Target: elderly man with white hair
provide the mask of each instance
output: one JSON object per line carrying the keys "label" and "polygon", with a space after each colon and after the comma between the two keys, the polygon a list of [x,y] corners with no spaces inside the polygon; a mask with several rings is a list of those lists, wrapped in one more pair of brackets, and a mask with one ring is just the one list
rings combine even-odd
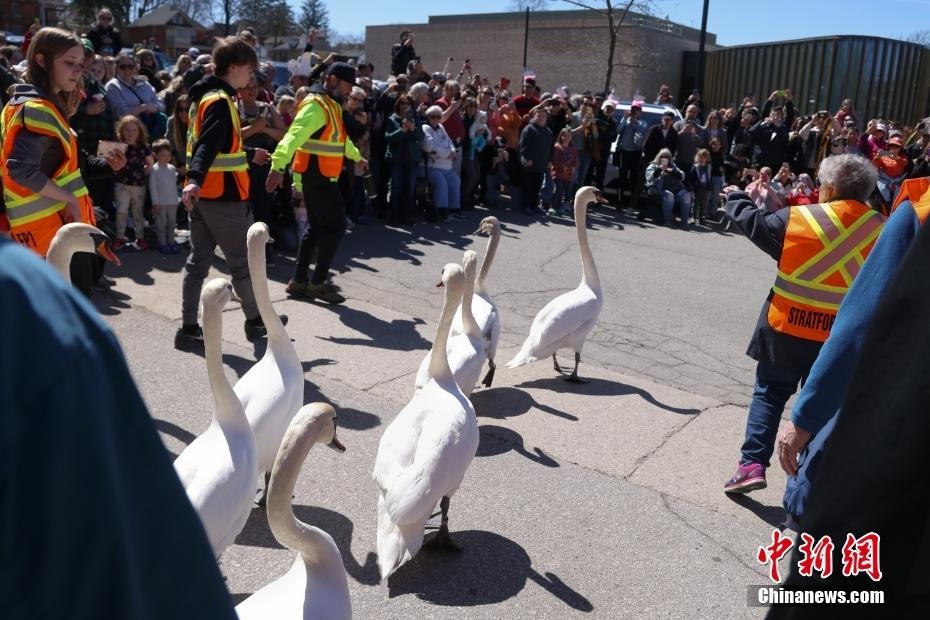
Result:
{"label": "elderly man with white hair", "polygon": [[821,204],[791,206],[770,214],[758,207],[746,193],[731,185],[723,190],[728,196],[726,214],[749,239],[779,263],[776,278],[764,304],[747,354],[757,361],[756,379],[737,471],[723,486],[726,493],[743,493],[767,487],[765,471],[773,454],[779,423],[787,401],[806,380],[817,357],[833,326],[839,306],[869,254],[886,220],[866,202],[876,185],[877,172],[870,162],[858,156],[845,154],[825,158],[819,170]]}

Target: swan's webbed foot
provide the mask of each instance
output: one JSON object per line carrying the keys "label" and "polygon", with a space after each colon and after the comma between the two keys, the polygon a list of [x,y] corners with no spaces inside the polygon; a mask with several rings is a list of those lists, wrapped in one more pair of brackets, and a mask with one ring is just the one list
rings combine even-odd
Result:
{"label": "swan's webbed foot", "polygon": [[262,507],[266,507],[267,497],[267,493],[270,482],[270,472],[265,472],[264,477],[264,484],[263,488],[257,490],[254,502],[257,506]]}
{"label": "swan's webbed foot", "polygon": [[486,388],[490,388],[492,384],[496,368],[496,364],[494,362],[492,358],[489,362],[489,369],[482,381],[482,383]]}
{"label": "swan's webbed foot", "polygon": [[584,380],[579,378],[577,373],[578,371],[578,366],[580,362],[580,354],[576,352],[575,355],[575,362],[574,369],[570,375],[564,379],[568,382],[576,384],[585,384],[590,381]]}
{"label": "swan's webbed foot", "polygon": [[440,526],[438,531],[428,540],[423,545],[424,548],[430,548],[435,550],[454,551],[462,551],[463,547],[453,540],[449,532],[448,527],[445,523]]}
{"label": "swan's webbed foot", "polygon": [[448,510],[450,501],[449,498],[444,496],[440,502],[441,515],[441,524],[439,529],[431,539],[423,544],[423,547],[427,547],[449,551],[461,551],[462,547],[451,538],[448,527]]}
{"label": "swan's webbed foot", "polygon": [[561,374],[565,371],[561,368],[557,361],[556,355],[555,352],[552,356],[553,363],[553,367],[555,371]]}

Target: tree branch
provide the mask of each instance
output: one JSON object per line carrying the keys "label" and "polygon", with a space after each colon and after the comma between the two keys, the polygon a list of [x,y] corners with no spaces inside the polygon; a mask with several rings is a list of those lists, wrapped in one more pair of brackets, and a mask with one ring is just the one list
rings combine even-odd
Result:
{"label": "tree branch", "polygon": [[614,28],[615,33],[619,32],[619,29],[624,22],[627,15],[631,8],[634,3],[634,0],[629,0],[629,1],[621,13],[616,24]]}
{"label": "tree branch", "polygon": [[608,11],[601,8],[595,7],[580,1],[576,0],[560,0],[563,2],[571,5],[590,10],[608,17],[612,14]]}

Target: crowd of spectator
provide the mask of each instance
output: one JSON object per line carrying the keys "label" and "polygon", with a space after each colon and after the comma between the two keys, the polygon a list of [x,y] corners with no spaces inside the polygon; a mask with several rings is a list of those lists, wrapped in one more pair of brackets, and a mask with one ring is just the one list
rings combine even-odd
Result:
{"label": "crowd of spectator", "polygon": [[[604,189],[608,168],[616,167],[617,206],[668,225],[717,222],[721,187],[737,184],[768,210],[817,201],[817,169],[824,158],[843,153],[857,153],[873,162],[880,174],[873,199],[879,209],[887,212],[903,179],[929,174],[930,121],[912,127],[887,119],[861,120],[848,98],[834,114],[824,109],[805,116],[796,109],[790,88],[774,91],[759,107],[752,97],[719,109],[710,109],[695,90],[678,113],[670,87],[662,85],[654,103],[666,107],[659,123],[649,127],[643,118],[641,96],[623,107],[613,93],[570,93],[564,86],[545,93],[534,75],[524,75],[515,97],[507,77],[494,82],[476,73],[467,59],[457,73],[428,72],[415,49],[414,34],[406,29],[390,53],[390,75],[378,74],[372,62],[356,62],[357,83],[344,104],[347,132],[370,164],[370,171],[348,161],[339,182],[351,229],[375,216],[394,226],[412,226],[420,218],[433,222],[460,219],[477,204],[496,209],[506,193],[512,208],[541,217],[571,217],[570,201],[578,187],[588,184]],[[102,148],[122,148],[128,159],[116,182],[88,181],[93,202],[109,215],[117,247],[156,248],[167,255],[179,251],[169,227],[184,226],[185,215],[168,189],[171,174],[176,188],[184,181],[190,104],[188,91],[213,70],[209,51],[192,48],[174,60],[174,66],[161,71],[151,46],[128,47],[105,7],[85,34],[82,99],[70,121],[82,149],[99,154]],[[289,84],[275,85],[276,67],[262,61],[247,87],[239,90],[237,105],[246,146],[273,151],[294,118],[303,98],[332,62],[346,60],[334,53],[320,59],[312,50],[320,32],[311,29],[304,54],[288,63]],[[300,189],[289,179],[272,194],[264,190],[269,167],[250,162],[251,204],[256,219],[269,223],[279,250],[294,251],[308,223]],[[0,83],[4,104],[25,65],[22,48],[0,47]],[[247,28],[238,36],[254,45],[256,34]]]}

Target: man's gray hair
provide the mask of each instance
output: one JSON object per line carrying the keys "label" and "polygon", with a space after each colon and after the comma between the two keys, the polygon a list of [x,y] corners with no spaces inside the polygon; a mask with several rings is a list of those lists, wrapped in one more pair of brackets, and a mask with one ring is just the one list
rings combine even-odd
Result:
{"label": "man's gray hair", "polygon": [[860,156],[851,154],[829,156],[821,162],[818,172],[818,178],[821,184],[829,184],[833,189],[833,194],[838,197],[859,200],[863,202],[867,201],[875,189],[878,178],[878,174],[874,165],[866,159]]}
{"label": "man's gray hair", "polygon": [[409,87],[409,94],[415,99],[419,97],[420,95],[428,93],[430,89],[428,84],[424,82],[418,82]]}

